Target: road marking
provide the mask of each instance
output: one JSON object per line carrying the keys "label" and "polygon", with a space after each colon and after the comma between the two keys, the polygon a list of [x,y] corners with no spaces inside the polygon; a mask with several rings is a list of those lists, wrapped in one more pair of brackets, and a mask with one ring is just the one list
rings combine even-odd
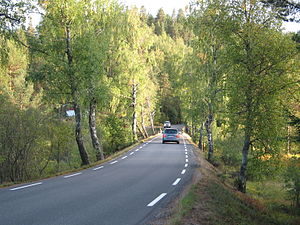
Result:
{"label": "road marking", "polygon": [[123,157],[121,158],[124,159],[125,159],[129,156],[125,156]]}
{"label": "road marking", "polygon": [[12,191],[18,190],[26,188],[35,186],[40,185],[43,183],[41,182],[37,183],[35,183],[28,185],[23,186],[10,189]]}
{"label": "road marking", "polygon": [[186,155],[189,153],[185,152],[185,156]]}
{"label": "road marking", "polygon": [[174,186],[178,184],[180,182],[181,178],[177,178],[176,180],[172,185]]}
{"label": "road marking", "polygon": [[186,158],[188,158],[188,155],[186,155]]}
{"label": "road marking", "polygon": [[181,173],[182,175],[185,174],[186,170],[187,169],[183,169]]}
{"label": "road marking", "polygon": [[188,164],[185,164],[185,168],[188,167]]}
{"label": "road marking", "polygon": [[114,161],[110,163],[112,165],[118,162],[119,161]]}
{"label": "road marking", "polygon": [[146,206],[151,207],[153,206],[158,202],[164,197],[168,194],[167,193],[163,193],[160,195]]}
{"label": "road marking", "polygon": [[64,178],[69,178],[75,176],[81,175],[82,173],[81,172],[79,173],[72,174],[70,175],[64,176]]}
{"label": "road marking", "polygon": [[143,147],[140,147],[141,150]]}
{"label": "road marking", "polygon": [[186,159],[186,162],[188,162],[188,159]]}
{"label": "road marking", "polygon": [[133,155],[134,153],[135,152],[131,152],[130,155]]}
{"label": "road marking", "polygon": [[104,166],[101,166],[93,169],[94,171],[104,168]]}
{"label": "road marking", "polygon": [[140,150],[138,149],[136,150],[134,151],[137,152]]}

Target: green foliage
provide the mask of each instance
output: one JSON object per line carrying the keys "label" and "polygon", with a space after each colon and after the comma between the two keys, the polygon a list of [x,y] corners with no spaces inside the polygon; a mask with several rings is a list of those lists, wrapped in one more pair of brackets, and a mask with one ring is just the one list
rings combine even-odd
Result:
{"label": "green foliage", "polygon": [[[173,123],[185,122],[193,134],[195,139],[199,137],[198,130],[211,114],[214,121],[222,121],[222,125],[212,122],[211,127],[216,140],[215,145],[218,156],[228,166],[239,168],[244,133],[250,136],[250,143],[248,177],[252,179],[262,179],[272,174],[277,174],[282,164],[278,163],[286,144],[287,110],[289,114],[289,125],[293,126],[291,139],[296,141],[299,115],[299,57],[296,49],[299,35],[284,35],[279,28],[281,21],[276,17],[277,12],[267,9],[258,1],[196,1],[188,15],[182,9],[170,16],[160,9],[155,18],[147,13],[145,9],[126,9],[116,1],[112,0],[56,0],[54,1],[38,1],[45,13],[42,21],[36,31],[32,27],[26,32],[21,29],[10,29],[12,24],[18,25],[24,23],[24,15],[29,12],[31,1],[3,2],[0,9],[1,18],[0,27],[1,32],[9,29],[25,45],[30,45],[30,51],[6,37],[1,37],[0,85],[1,117],[4,122],[12,113],[11,129],[16,129],[22,137],[15,144],[19,146],[26,142],[26,132],[17,123],[28,125],[28,134],[35,138],[30,147],[24,166],[33,159],[37,169],[28,168],[28,175],[20,175],[17,179],[58,172],[68,168],[78,167],[80,159],[74,149],[75,143],[72,137],[73,118],[66,119],[52,114],[54,108],[60,108],[65,104],[72,105],[75,100],[81,108],[82,114],[83,140],[89,143],[86,115],[91,100],[95,98],[97,106],[97,131],[101,131],[102,143],[106,156],[132,143],[132,127],[134,114],[140,130],[145,130],[153,124],[169,120]],[[7,149],[0,155],[0,164],[7,163]],[[34,114],[47,129],[40,131],[40,124],[32,122]],[[70,29],[70,49],[66,45],[66,29]],[[136,103],[133,108],[133,87],[137,87],[136,95]],[[5,128],[2,133],[7,135],[14,132]],[[95,158],[90,146],[87,143],[89,154]],[[293,143],[293,152],[297,151],[297,144]],[[7,174],[2,182],[10,179]],[[43,107],[39,104],[42,97]],[[69,49],[72,54],[67,55]],[[36,134],[35,129],[41,133]]]}
{"label": "green foliage", "polygon": [[[24,0],[14,1],[6,0],[2,0],[0,3],[0,34],[10,35],[13,34],[14,30],[18,28],[18,26],[23,25],[25,22],[29,12],[30,12],[34,9],[33,0]],[[10,34],[8,33],[11,32]]]}
{"label": "green foliage", "polygon": [[290,199],[292,200],[294,205],[296,208],[300,208],[300,158],[290,158],[288,162],[287,169],[284,175],[285,184],[285,188],[286,188],[289,194]]}
{"label": "green foliage", "polygon": [[219,135],[217,135],[218,137],[215,142],[215,145],[218,152],[216,154],[218,155],[225,165],[231,166],[236,168],[239,167],[241,160],[242,156],[240,150],[240,146],[242,145],[243,141],[242,135],[240,133],[232,134],[231,135],[230,133],[223,136]]}
{"label": "green foliage", "polygon": [[23,181],[35,177],[38,173],[36,164],[43,153],[39,154],[35,151],[39,148],[39,139],[43,137],[44,132],[43,128],[45,125],[43,117],[38,110],[31,108],[24,110],[20,110],[12,104],[8,102],[3,102],[0,107],[0,153],[2,160],[0,167],[1,171],[1,178],[0,183],[7,181]]}
{"label": "green foliage", "polygon": [[104,147],[105,154],[109,155],[128,146],[132,143],[132,135],[130,131],[130,125],[125,123],[124,119],[118,117],[112,114],[107,117],[105,123],[105,127],[102,133],[103,133]]}

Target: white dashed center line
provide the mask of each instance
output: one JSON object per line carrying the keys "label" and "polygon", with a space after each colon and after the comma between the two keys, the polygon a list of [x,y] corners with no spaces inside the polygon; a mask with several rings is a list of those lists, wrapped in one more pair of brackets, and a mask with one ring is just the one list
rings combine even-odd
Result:
{"label": "white dashed center line", "polygon": [[43,183],[41,182],[37,183],[35,183],[28,185],[23,186],[10,189],[12,191],[18,190],[31,187],[35,186],[40,185]]}
{"label": "white dashed center line", "polygon": [[118,162],[119,161],[114,161],[110,163],[112,165]]}
{"label": "white dashed center line", "polygon": [[68,178],[76,176],[83,174],[81,172],[79,173],[72,174],[70,175],[64,176],[64,178]]}
{"label": "white dashed center line", "polygon": [[188,167],[188,164],[185,164],[185,168]]}
{"label": "white dashed center line", "polygon": [[167,195],[167,193],[163,193],[160,195],[146,206],[151,207],[153,206],[163,198]]}
{"label": "white dashed center line", "polygon": [[131,152],[130,155],[133,155],[134,153],[135,152]]}
{"label": "white dashed center line", "polygon": [[188,158],[188,155],[186,155],[186,158]]}
{"label": "white dashed center line", "polygon": [[187,169],[183,169],[181,173],[182,175],[185,174],[186,170]]}
{"label": "white dashed center line", "polygon": [[188,162],[188,159],[186,159],[186,162]]}
{"label": "white dashed center line", "polygon": [[104,168],[104,166],[101,166],[93,169],[94,171]]}
{"label": "white dashed center line", "polygon": [[177,178],[176,180],[172,185],[174,186],[178,184],[180,182],[181,178]]}
{"label": "white dashed center line", "polygon": [[123,157],[121,158],[124,159],[125,159],[129,156],[125,156]]}

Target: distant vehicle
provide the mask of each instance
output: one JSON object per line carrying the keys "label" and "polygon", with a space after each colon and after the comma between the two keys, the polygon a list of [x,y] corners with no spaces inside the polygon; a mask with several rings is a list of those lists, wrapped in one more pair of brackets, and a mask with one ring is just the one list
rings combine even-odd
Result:
{"label": "distant vehicle", "polygon": [[179,138],[180,140],[180,134],[178,130],[173,128],[168,128],[164,130],[163,133],[162,143],[164,144],[166,142],[176,142],[178,144],[180,143]]}
{"label": "distant vehicle", "polygon": [[170,121],[165,121],[164,124],[164,128],[171,128],[171,124]]}

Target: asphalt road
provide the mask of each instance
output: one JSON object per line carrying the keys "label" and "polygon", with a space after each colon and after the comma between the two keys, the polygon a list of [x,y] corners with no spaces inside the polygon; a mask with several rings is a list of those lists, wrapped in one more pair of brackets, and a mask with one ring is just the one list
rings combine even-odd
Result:
{"label": "asphalt road", "polygon": [[127,153],[107,163],[76,173],[12,187],[0,189],[0,225],[137,225],[146,224],[176,196],[191,179],[195,166],[193,147],[182,138],[180,144],[161,144],[161,135],[158,136],[136,147]]}

